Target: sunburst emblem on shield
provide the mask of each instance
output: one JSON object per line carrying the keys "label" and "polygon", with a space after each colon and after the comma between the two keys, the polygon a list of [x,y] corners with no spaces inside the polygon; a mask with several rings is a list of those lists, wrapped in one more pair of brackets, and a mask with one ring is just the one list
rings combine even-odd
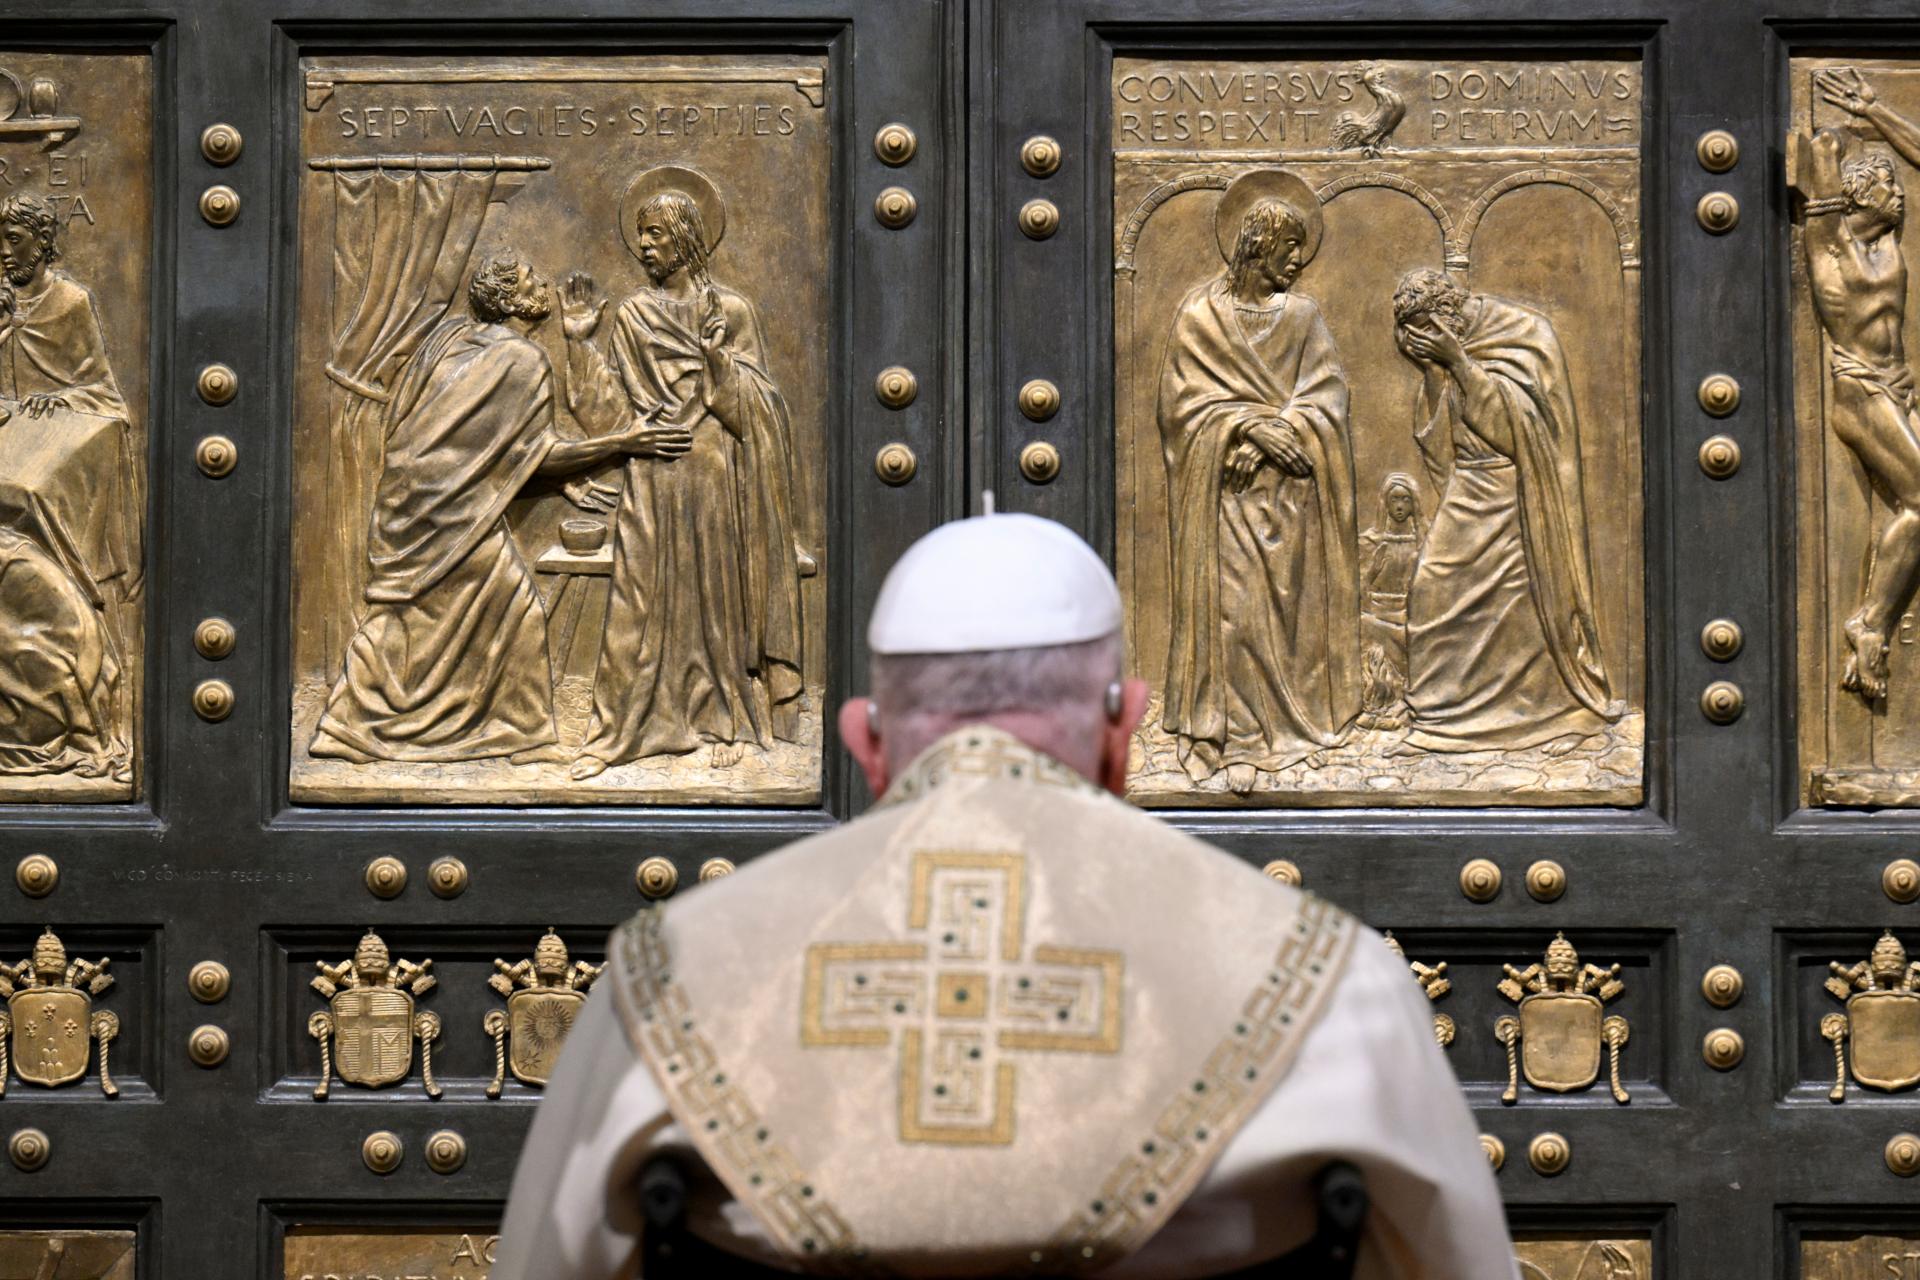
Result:
{"label": "sunburst emblem on shield", "polygon": [[533,958],[509,964],[497,958],[489,986],[508,1001],[505,1011],[491,1010],[485,1016],[482,1027],[495,1043],[495,1074],[486,1091],[490,1098],[500,1097],[506,1071],[510,1067],[515,1078],[528,1085],[543,1086],[551,1076],[567,1035],[586,999],[585,992],[603,968],[583,961],[575,962],[557,933],[550,928],[538,942]]}
{"label": "sunburst emblem on shield", "polygon": [[100,1089],[111,1099],[119,1092],[110,1075],[109,1048],[120,1026],[113,1012],[92,1010],[92,1000],[113,985],[114,978],[106,972],[110,960],[69,960],[63,944],[50,927],[38,938],[31,957],[10,965],[0,963],[0,995],[6,998],[7,1009],[0,1013],[0,1096],[4,1096],[9,1066],[27,1083],[55,1088],[85,1077],[93,1042],[100,1043]]}
{"label": "sunburst emblem on shield", "polygon": [[431,1012],[416,1012],[415,999],[436,986],[431,960],[392,962],[383,939],[369,929],[350,960],[333,965],[317,960],[318,976],[311,980],[312,989],[329,1000],[329,1010],[310,1017],[307,1031],[320,1043],[322,1072],[313,1096],[321,1101],[328,1097],[335,1068],[343,1081],[366,1087],[382,1087],[402,1081],[410,1070],[412,1045],[417,1038],[422,1050],[422,1077],[428,1097],[439,1098],[441,1091],[433,1076],[432,1047],[440,1032],[440,1019]]}
{"label": "sunburst emblem on shield", "polygon": [[1599,1076],[1602,1045],[1608,1049],[1611,1093],[1619,1104],[1630,1101],[1620,1079],[1620,1050],[1628,1040],[1628,1025],[1624,1017],[1603,1015],[1603,1006],[1623,992],[1619,963],[1605,969],[1580,962],[1579,955],[1562,934],[1556,934],[1541,964],[1532,964],[1523,970],[1504,964],[1506,976],[1497,986],[1502,995],[1518,1004],[1518,1016],[1505,1015],[1496,1022],[1495,1035],[1507,1048],[1509,1079],[1501,1101],[1511,1104],[1517,1101],[1520,1073],[1534,1088],[1554,1092],[1570,1092],[1590,1087]]}
{"label": "sunburst emblem on shield", "polygon": [[1920,1083],[1920,962],[1909,962],[1907,951],[1889,930],[1877,941],[1868,960],[1849,966],[1830,961],[1830,975],[1823,984],[1829,993],[1846,1004],[1846,1012],[1826,1014],[1821,1023],[1821,1034],[1834,1045],[1835,1081],[1829,1096],[1836,1103],[1845,1101],[1847,1066],[1846,1041],[1851,1040],[1852,1076],[1861,1086],[1887,1092],[1906,1090]]}

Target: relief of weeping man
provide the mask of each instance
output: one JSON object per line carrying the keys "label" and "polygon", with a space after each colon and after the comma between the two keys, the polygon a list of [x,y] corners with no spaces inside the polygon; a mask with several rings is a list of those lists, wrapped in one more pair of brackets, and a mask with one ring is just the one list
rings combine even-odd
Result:
{"label": "relief of weeping man", "polygon": [[613,459],[622,464],[618,489],[595,482],[567,487],[577,506],[614,512],[610,601],[593,683],[591,724],[568,769],[576,782],[642,757],[707,750],[714,766],[734,765],[747,749],[798,736],[801,675],[799,576],[815,567],[793,538],[790,433],[786,404],[769,373],[754,305],[710,276],[707,264],[724,228],[725,211],[714,185],[692,170],[661,166],[638,176],[622,204],[621,231],[648,277],[604,325],[606,306],[589,276],[573,272],[561,292],[568,406],[589,437],[568,441],[555,430],[555,370],[533,335],[553,311],[553,289],[522,253],[496,253],[474,271],[467,299],[411,356],[391,396],[384,462],[369,540],[369,611],[351,641],[310,753],[355,761],[451,762],[503,757],[518,765],[569,761],[557,730],[546,612],[506,518],[509,505],[535,477],[576,476]]}
{"label": "relief of weeping man", "polygon": [[1582,487],[1579,426],[1566,355],[1548,317],[1522,304],[1472,293],[1440,269],[1419,269],[1402,278],[1392,298],[1396,347],[1420,373],[1413,437],[1440,503],[1425,522],[1415,479],[1396,471],[1380,489],[1380,521],[1357,537],[1347,378],[1334,340],[1314,303],[1291,288],[1321,242],[1320,204],[1310,188],[1286,171],[1266,170],[1236,178],[1217,206],[1216,233],[1227,270],[1189,292],[1172,321],[1162,370],[1158,414],[1170,485],[1173,592],[1163,728],[1177,739],[1179,763],[1197,784],[1224,770],[1229,789],[1240,795],[1295,764],[1318,769],[1359,730],[1394,731],[1390,755],[1541,750],[1553,757],[1589,743],[1625,715],[1602,662]]}

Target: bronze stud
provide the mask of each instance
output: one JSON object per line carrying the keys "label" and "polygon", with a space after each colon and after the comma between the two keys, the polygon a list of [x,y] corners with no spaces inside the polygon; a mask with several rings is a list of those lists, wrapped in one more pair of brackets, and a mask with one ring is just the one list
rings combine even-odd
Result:
{"label": "bronze stud", "polygon": [[50,1158],[51,1152],[50,1140],[44,1132],[36,1128],[24,1128],[13,1133],[8,1141],[8,1155],[13,1164],[22,1172],[32,1172],[44,1166]]}
{"label": "bronze stud", "polygon": [[651,856],[640,863],[636,869],[635,878],[637,886],[642,894],[651,899],[662,899],[671,894],[678,885],[678,872],[674,864],[664,857]]}
{"label": "bronze stud", "polygon": [[1567,886],[1567,875],[1561,864],[1551,860],[1539,860],[1530,865],[1525,876],[1525,882],[1528,893],[1536,900],[1544,903],[1558,900],[1564,893]]}
{"label": "bronze stud", "polygon": [[903,366],[891,366],[882,370],[875,378],[875,394],[880,403],[889,409],[900,410],[912,404],[917,397],[918,384],[916,375],[909,369]]}
{"label": "bronze stud", "polygon": [[874,464],[875,474],[886,484],[897,487],[904,485],[911,481],[917,473],[917,457],[909,446],[901,442],[892,442],[883,446],[876,454]]}
{"label": "bronze stud", "polygon": [[1459,885],[1464,896],[1477,903],[1488,903],[1498,896],[1502,885],[1503,875],[1497,864],[1486,858],[1476,858],[1467,862],[1462,868],[1459,875]]}
{"label": "bronze stud", "polygon": [[1263,873],[1268,877],[1278,882],[1297,888],[1303,884],[1302,874],[1296,863],[1291,860],[1282,858],[1269,861],[1263,868]]}
{"label": "bronze stud", "polygon": [[210,1069],[221,1065],[229,1055],[230,1041],[227,1032],[218,1026],[206,1024],[194,1029],[188,1040],[188,1053],[192,1061],[200,1067]]}
{"label": "bronze stud", "polygon": [[220,617],[208,617],[197,624],[193,634],[193,644],[196,651],[201,657],[210,661],[222,660],[232,653],[237,641],[237,632],[229,621]]}
{"label": "bronze stud", "polygon": [[912,223],[917,213],[917,199],[908,189],[897,186],[891,186],[882,190],[876,198],[874,205],[875,216],[882,226],[895,230],[901,229]]}
{"label": "bronze stud", "polygon": [[878,160],[891,167],[899,167],[911,161],[917,151],[917,136],[909,126],[895,122],[883,126],[875,133],[874,150]]}
{"label": "bronze stud", "polygon": [[1920,1172],[1920,1137],[1910,1133],[1899,1133],[1889,1140],[1885,1147],[1884,1156],[1887,1167],[1894,1174],[1901,1177],[1911,1177]]}
{"label": "bronze stud", "polygon": [[1715,191],[1702,196],[1696,206],[1696,217],[1701,227],[1712,235],[1724,235],[1739,224],[1740,212],[1738,201],[1729,192]]}
{"label": "bronze stud", "polygon": [[1036,178],[1047,178],[1059,170],[1063,157],[1063,151],[1056,139],[1047,135],[1036,135],[1027,139],[1021,149],[1020,156],[1022,167],[1029,176]]}
{"label": "bronze stud", "polygon": [[195,449],[195,463],[208,478],[219,479],[231,474],[237,465],[237,445],[228,437],[216,434],[202,438]]}
{"label": "bronze stud", "polygon": [[1506,1156],[1506,1149],[1503,1140],[1493,1134],[1483,1133],[1479,1135],[1479,1142],[1491,1168],[1497,1173],[1503,1167]]}
{"label": "bronze stud", "polygon": [[1042,422],[1051,419],[1060,409],[1061,397],[1058,387],[1047,379],[1034,379],[1024,384],[1020,389],[1018,400],[1020,410],[1025,417],[1034,422]]}
{"label": "bronze stud", "polygon": [[1730,1028],[1722,1027],[1709,1031],[1702,1041],[1702,1059],[1713,1069],[1724,1072],[1737,1067],[1744,1057],[1744,1039],[1738,1032]]}
{"label": "bronze stud", "polygon": [[224,680],[210,679],[199,682],[194,689],[191,700],[194,711],[202,720],[211,723],[218,723],[231,716],[235,703],[235,694],[231,685]]}
{"label": "bronze stud", "polygon": [[1731,619],[1720,618],[1709,621],[1702,629],[1700,636],[1701,647],[1706,656],[1717,662],[1727,662],[1737,656],[1743,647],[1744,639],[1742,628]]}
{"label": "bronze stud", "polygon": [[1059,452],[1053,445],[1045,442],[1034,442],[1024,446],[1019,455],[1019,468],[1025,478],[1036,485],[1049,483],[1058,476],[1062,464]]}
{"label": "bronze stud", "polygon": [[370,1134],[362,1141],[361,1154],[363,1162],[368,1169],[378,1175],[388,1175],[400,1166],[404,1153],[403,1145],[398,1135],[390,1131],[380,1130]]}
{"label": "bronze stud", "polygon": [[1909,858],[1899,858],[1888,863],[1883,870],[1881,878],[1882,887],[1887,897],[1895,903],[1908,904],[1920,898],[1920,864]]}
{"label": "bronze stud", "polygon": [[204,960],[195,964],[189,971],[187,983],[190,994],[200,1003],[211,1004],[221,1001],[229,994],[231,983],[230,972],[224,964],[211,960]]}
{"label": "bronze stud", "polygon": [[462,860],[456,857],[445,856],[432,861],[427,872],[429,889],[436,896],[446,900],[457,897],[467,889],[470,879],[468,869]]}
{"label": "bronze stud", "polygon": [[237,374],[229,365],[217,362],[203,366],[196,378],[196,391],[205,403],[215,407],[227,405],[236,397],[238,388]]}
{"label": "bronze stud", "polygon": [[1737,442],[1727,435],[1720,434],[1711,437],[1701,444],[1698,455],[1699,464],[1703,472],[1712,479],[1721,480],[1729,478],[1739,471],[1743,454]]}
{"label": "bronze stud", "polygon": [[222,184],[217,184],[207,188],[200,196],[198,204],[201,215],[211,226],[224,227],[231,224],[238,217],[240,210],[240,196],[232,187]]}
{"label": "bronze stud", "polygon": [[390,855],[381,855],[368,862],[363,873],[363,881],[370,894],[383,899],[391,899],[399,895],[405,888],[408,880],[408,873],[404,864],[397,858]]}
{"label": "bronze stud", "polygon": [[1556,1176],[1569,1166],[1571,1158],[1570,1144],[1562,1135],[1552,1132],[1544,1132],[1534,1137],[1529,1144],[1528,1157],[1530,1166],[1542,1176]]}
{"label": "bronze stud", "polygon": [[1711,173],[1724,173],[1733,169],[1739,160],[1740,149],[1737,141],[1732,134],[1724,130],[1716,129],[1702,133],[1696,144],[1696,156],[1702,168]]}
{"label": "bronze stud", "polygon": [[1718,725],[1728,725],[1739,719],[1744,710],[1744,694],[1737,684],[1724,680],[1711,682],[1700,696],[1700,708],[1707,719]]}
{"label": "bronze stud", "polygon": [[18,889],[29,898],[42,898],[51,894],[58,884],[60,875],[56,862],[48,855],[35,853],[22,858],[16,865],[15,878]]}
{"label": "bronze stud", "polygon": [[1025,203],[1018,213],[1018,225],[1023,234],[1034,240],[1044,240],[1053,236],[1059,228],[1061,217],[1059,209],[1053,202],[1043,199],[1035,199]]}
{"label": "bronze stud", "polygon": [[465,1163],[467,1156],[467,1144],[462,1136],[451,1130],[439,1130],[428,1136],[425,1147],[425,1158],[429,1168],[437,1174],[449,1175],[459,1170]]}
{"label": "bronze stud", "polygon": [[698,881],[708,882],[732,875],[736,869],[735,863],[724,857],[712,857],[702,863],[698,872]]}
{"label": "bronze stud", "polygon": [[1701,983],[1701,992],[1704,999],[1714,1007],[1723,1009],[1731,1007],[1740,1000],[1744,992],[1744,978],[1738,969],[1731,965],[1722,963],[1710,967],[1703,976]]}
{"label": "bronze stud", "polygon": [[224,123],[215,123],[204,129],[200,137],[200,148],[204,158],[215,166],[224,167],[233,164],[243,152],[243,136],[234,126]]}
{"label": "bronze stud", "polygon": [[1741,390],[1737,380],[1728,375],[1717,373],[1703,378],[1697,389],[1697,400],[1703,411],[1716,418],[1726,418],[1737,410],[1741,399]]}

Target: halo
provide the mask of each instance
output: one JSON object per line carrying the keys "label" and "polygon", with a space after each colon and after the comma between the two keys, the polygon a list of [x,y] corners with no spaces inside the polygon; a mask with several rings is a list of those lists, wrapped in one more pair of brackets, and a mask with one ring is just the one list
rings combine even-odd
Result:
{"label": "halo", "polygon": [[725,203],[716,186],[703,174],[694,169],[673,165],[663,165],[645,170],[633,179],[622,198],[619,214],[619,230],[628,249],[638,258],[640,249],[637,222],[640,211],[652,197],[666,191],[676,191],[689,197],[697,207],[707,235],[706,249],[710,256],[723,238],[726,221]]}
{"label": "halo", "polygon": [[1224,193],[1215,211],[1216,239],[1223,261],[1231,263],[1245,214],[1262,200],[1277,200],[1297,216],[1304,227],[1306,238],[1302,250],[1302,267],[1319,251],[1324,227],[1320,201],[1312,189],[1299,177],[1285,170],[1263,169],[1248,172],[1233,180]]}

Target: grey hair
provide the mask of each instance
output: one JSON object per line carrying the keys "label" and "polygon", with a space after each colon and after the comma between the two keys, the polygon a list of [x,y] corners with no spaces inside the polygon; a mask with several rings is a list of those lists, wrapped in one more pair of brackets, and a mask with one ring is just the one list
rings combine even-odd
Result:
{"label": "grey hair", "polygon": [[1108,722],[1105,706],[1106,687],[1120,679],[1123,648],[1119,633],[1090,641],[1058,646],[950,654],[875,655],[871,667],[873,698],[880,708],[888,749],[904,762],[958,725],[1003,713],[1018,712],[1050,718],[1063,739],[1093,741]]}

